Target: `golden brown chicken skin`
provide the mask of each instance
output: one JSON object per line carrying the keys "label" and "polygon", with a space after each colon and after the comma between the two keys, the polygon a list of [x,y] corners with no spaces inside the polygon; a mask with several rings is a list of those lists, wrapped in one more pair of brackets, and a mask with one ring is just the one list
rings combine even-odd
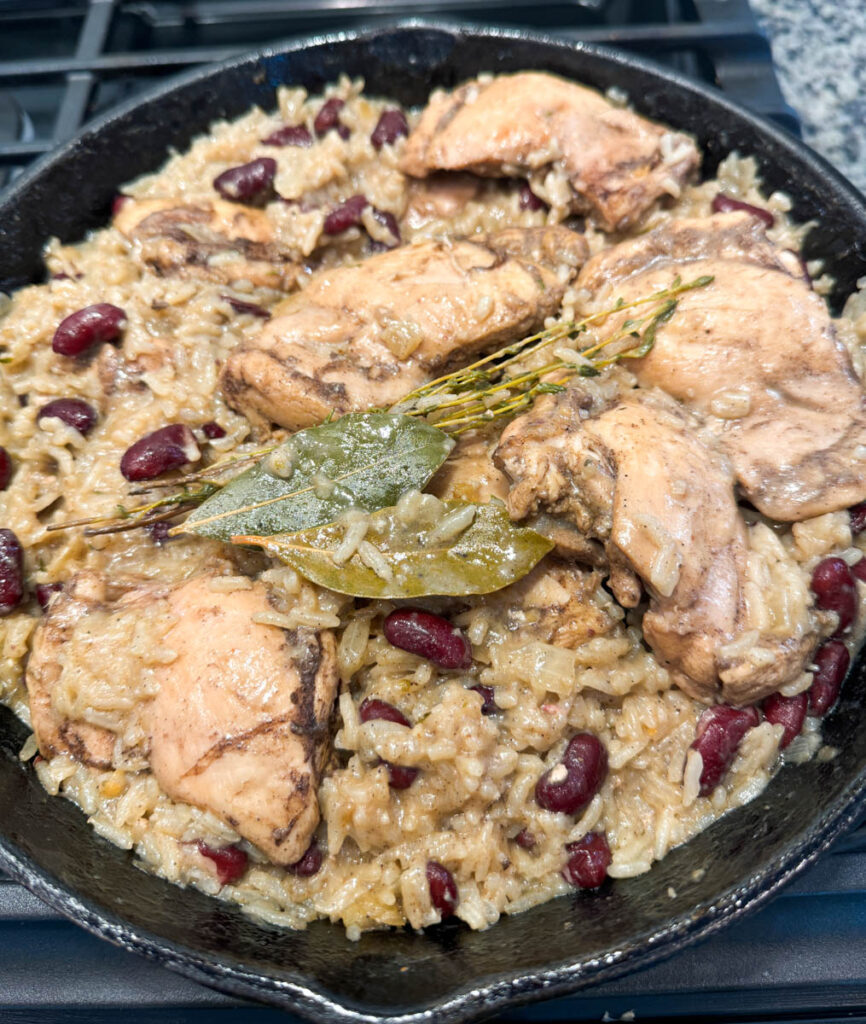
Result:
{"label": "golden brown chicken skin", "polygon": [[231,285],[238,281],[247,281],[258,287],[289,290],[297,280],[300,264],[276,242],[272,225],[265,211],[219,199],[188,201],[177,199],[136,199],[126,198],[114,218],[113,225],[136,245],[142,261],[161,276],[191,277]]}
{"label": "golden brown chicken skin", "polygon": [[[601,308],[621,297],[627,301],[669,286],[678,274],[685,282],[712,275],[713,283],[678,296],[676,314],[657,330],[654,348],[645,358],[630,363],[642,386],[662,388],[701,415],[732,463],[741,492],[764,514],[778,521],[797,521],[844,508],[866,499],[866,397],[822,298],[812,291],[795,254],[775,247],[766,237],[762,224],[744,212],[671,223],[599,254],[586,264],[577,283],[590,291]],[[614,331],[624,314],[610,317],[603,331]]]}
{"label": "golden brown chicken skin", "polygon": [[571,188],[568,205],[576,212],[590,214],[604,230],[615,231],[635,225],[660,196],[678,195],[682,185],[700,162],[694,141],[614,105],[593,90],[549,74],[529,72],[467,82],[451,93],[434,93],[407,142],[401,168],[408,174],[419,178],[438,171],[469,171],[489,177],[543,177],[550,168],[562,171]]}
{"label": "golden brown chicken skin", "polygon": [[[42,755],[47,758],[65,754],[86,765],[102,769],[112,769],[115,758],[115,736],[110,730],[82,719],[59,691],[65,667],[76,674],[87,670],[86,665],[97,675],[109,675],[113,668],[105,662],[105,654],[91,639],[93,625],[99,635],[109,597],[105,579],[97,574],[85,571],[66,584],[63,593],[53,599],[49,609],[36,630],[27,666],[26,679],[32,726]],[[132,632],[123,621],[117,624],[119,633],[129,644]],[[88,617],[95,612],[96,623]]]}
{"label": "golden brown chicken skin", "polygon": [[565,290],[589,252],[584,237],[561,227],[506,230],[485,238],[424,241],[372,256],[360,264],[320,273],[305,289],[281,304],[253,344],[229,356],[221,376],[222,390],[229,404],[260,428],[273,423],[295,430],[322,422],[329,415],[391,406],[421,383],[470,362],[473,357],[532,330],[558,309]]}
{"label": "golden brown chicken skin", "polygon": [[[330,747],[329,722],[338,680],[333,634],[306,628],[287,630],[255,621],[275,610],[268,590],[262,582],[227,592],[211,588],[214,576],[197,576],[171,588],[150,583],[131,586],[115,598],[101,578],[91,573],[75,578],[54,602],[36,632],[27,677],[34,731],[44,756],[65,753],[86,764],[104,769],[120,766],[131,756],[141,757],[169,796],[215,813],[277,864],[293,864],[303,856],[320,817],[316,789]],[[100,692],[122,693],[129,686],[137,690],[117,722],[103,716],[101,726],[91,722]],[[123,749],[123,735],[140,735],[139,749]],[[78,708],[70,693],[81,695],[82,707]]]}
{"label": "golden brown chicken skin", "polygon": [[729,653],[725,649],[751,630],[744,594],[748,542],[745,524],[734,500],[732,471],[726,459],[699,440],[696,421],[663,394],[635,390],[590,417],[583,417],[581,389],[569,389],[565,393],[540,399],[533,411],[514,421],[504,432],[495,457],[514,482],[508,501],[509,512],[515,520],[545,510],[573,521],[584,533],[603,542],[611,568],[610,585],[621,604],[634,607],[640,599],[639,579],[651,599],[643,620],[644,635],[679,686],[698,700],[750,703],[774,691],[803,671],[818,639],[808,620],[797,635],[782,639],[769,635],[757,637],[762,656],[751,662],[749,654]]}

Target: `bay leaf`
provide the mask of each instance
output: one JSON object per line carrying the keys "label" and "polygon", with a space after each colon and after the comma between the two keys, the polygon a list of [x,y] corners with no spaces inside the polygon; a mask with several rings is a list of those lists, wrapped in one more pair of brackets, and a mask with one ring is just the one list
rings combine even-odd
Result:
{"label": "bay leaf", "polygon": [[250,469],[239,475],[191,513],[179,530],[227,540],[240,532],[267,535],[297,531],[331,522],[351,507],[371,511],[395,504],[401,495],[412,488],[422,489],[453,448],[454,441],[443,432],[412,417],[383,413],[354,413],[330,423],[302,430]]}
{"label": "bay leaf", "polygon": [[552,542],[533,530],[513,525],[501,502],[473,506],[465,502],[443,502],[442,517],[466,508],[475,507],[474,520],[462,533],[447,542],[434,540],[435,523],[423,530],[401,522],[396,508],[384,508],[371,515],[365,539],[380,553],[392,577],[384,580],[357,552],[342,565],[333,559],[349,527],[341,521],[294,533],[271,536],[234,536],[234,543],[257,545],[313,582],[337,592],[368,598],[416,598],[428,596],[458,596],[488,593],[499,590],[526,575],[553,546]]}

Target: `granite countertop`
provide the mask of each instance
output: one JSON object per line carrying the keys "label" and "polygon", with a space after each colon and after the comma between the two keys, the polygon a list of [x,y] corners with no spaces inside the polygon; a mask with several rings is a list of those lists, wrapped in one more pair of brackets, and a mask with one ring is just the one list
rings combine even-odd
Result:
{"label": "granite countertop", "polygon": [[831,162],[862,191],[866,194],[866,0],[751,0],[751,6],[771,40],[775,64],[785,98],[801,117],[804,140]]}

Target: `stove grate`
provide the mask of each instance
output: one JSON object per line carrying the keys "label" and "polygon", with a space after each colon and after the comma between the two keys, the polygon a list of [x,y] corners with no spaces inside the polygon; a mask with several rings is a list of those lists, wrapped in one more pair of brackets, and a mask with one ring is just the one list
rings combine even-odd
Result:
{"label": "stove grate", "polygon": [[78,0],[44,3],[39,0],[0,0],[0,91],[21,109],[34,129],[28,136],[9,139],[0,134],[0,165],[15,171],[73,135],[86,120],[147,88],[156,78],[223,59],[278,39],[310,33],[374,26],[390,20],[435,14],[436,20],[537,28],[565,38],[621,47],[653,58],[722,88],[728,95],[797,132],[797,117],[784,101],[773,71],[769,46],[744,0],[554,0],[541,6],[528,0],[207,0],[184,3],[165,0]]}

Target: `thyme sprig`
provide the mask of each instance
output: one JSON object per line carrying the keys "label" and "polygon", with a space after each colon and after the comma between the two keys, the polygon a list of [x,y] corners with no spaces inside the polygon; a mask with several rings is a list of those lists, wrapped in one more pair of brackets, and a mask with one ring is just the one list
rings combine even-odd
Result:
{"label": "thyme sprig", "polygon": [[[123,504],[117,505],[112,514],[65,521],[45,526],[48,533],[83,527],[85,536],[92,536],[124,532],[172,519],[198,506],[219,490],[223,484],[207,480],[196,490],[185,489],[180,492],[164,496],[154,501],[127,509]],[[175,486],[180,482],[176,479],[170,483]],[[133,493],[142,493],[142,489],[136,489]],[[98,524],[108,524],[96,528]]]}
{"label": "thyme sprig", "polygon": [[[594,377],[619,360],[641,358],[652,350],[658,325],[670,319],[676,310],[678,295],[710,284],[713,276],[702,276],[684,284],[678,275],[669,287],[626,303],[621,297],[614,305],[578,321],[567,321],[514,342],[454,372],[415,389],[387,411],[424,419],[432,426],[455,436],[527,410],[539,395],[560,392],[571,376]],[[82,527],[88,536],[123,532],[172,520],[199,506],[238,474],[221,479],[226,472],[255,464],[278,447],[281,441],[239,456],[230,455],[183,477],[150,481],[129,491],[132,496],[183,487],[178,491],[130,508],[118,504],[114,513],[48,525],[45,530],[52,532]],[[539,354],[559,343],[572,345],[619,312],[652,306],[640,316],[626,318],[610,336],[575,351],[578,359],[562,358],[554,352],[552,359],[539,359]]]}
{"label": "thyme sprig", "polygon": [[[577,321],[566,321],[503,348],[466,367],[419,387],[391,408],[391,412],[423,417],[438,428],[456,436],[495,420],[513,416],[528,409],[539,395],[561,391],[572,376],[597,377],[603,369],[623,359],[641,358],[650,352],[654,344],[657,326],[673,317],[679,294],[710,284],[713,277],[706,275],[684,284],[678,275],[669,287],[646,297],[627,302],[620,299],[614,306]],[[556,356],[536,365],[538,354],[556,344],[574,343],[617,312],[649,305],[654,307],[643,315],[628,318],[608,337],[576,351],[577,360]]]}
{"label": "thyme sprig", "polygon": [[275,443],[238,456],[234,454],[218,460],[194,472],[164,481],[157,480],[149,481],[143,486],[130,489],[129,494],[134,495],[148,493],[153,490],[174,487],[180,484],[199,483],[213,485],[216,489],[223,485],[220,481],[212,479],[228,470],[256,462],[279,447],[279,443]]}

